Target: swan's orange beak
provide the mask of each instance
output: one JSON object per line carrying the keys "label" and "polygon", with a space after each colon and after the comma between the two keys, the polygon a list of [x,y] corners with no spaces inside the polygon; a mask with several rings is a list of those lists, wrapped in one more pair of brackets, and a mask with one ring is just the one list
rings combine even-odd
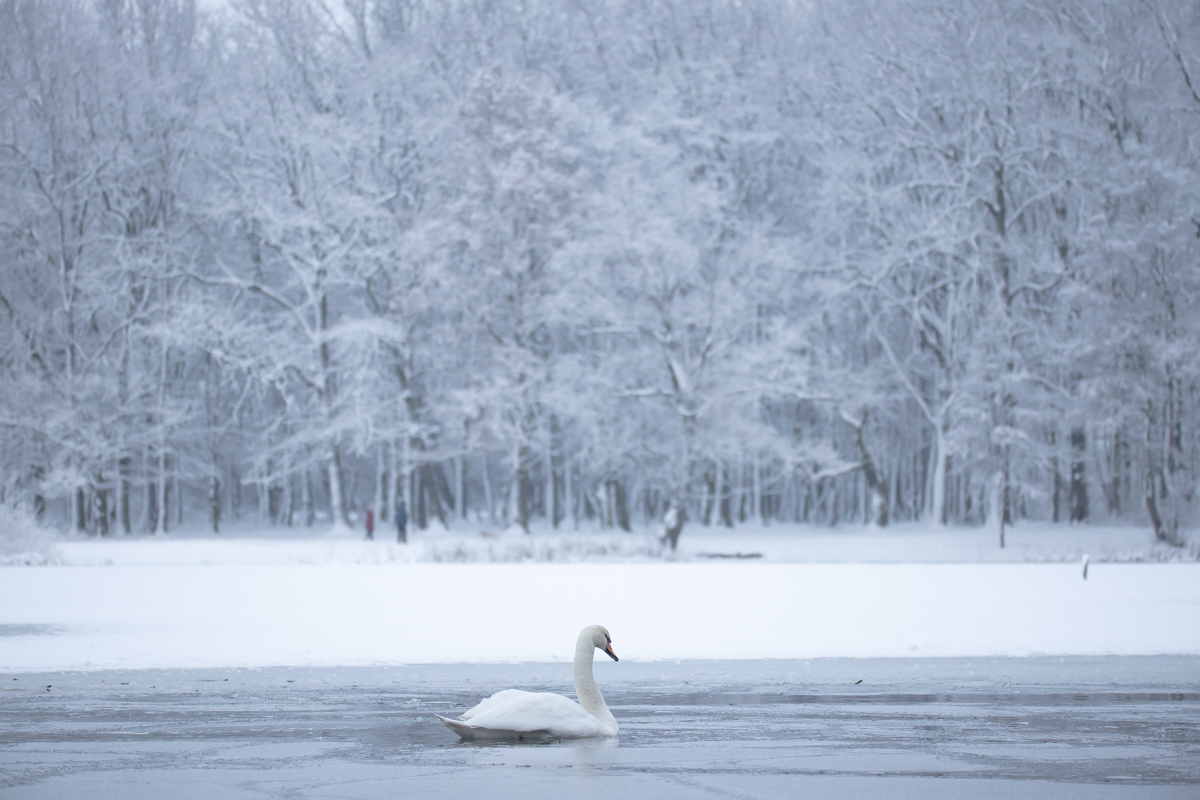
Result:
{"label": "swan's orange beak", "polygon": [[612,646],[610,641],[605,647],[604,651],[608,655],[615,661],[620,661],[616,655],[613,651]]}

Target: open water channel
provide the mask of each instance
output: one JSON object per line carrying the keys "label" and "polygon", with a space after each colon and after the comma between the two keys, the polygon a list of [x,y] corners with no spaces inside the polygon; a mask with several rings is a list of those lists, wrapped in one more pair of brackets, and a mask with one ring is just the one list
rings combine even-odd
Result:
{"label": "open water channel", "polygon": [[0,798],[16,800],[89,798],[256,798],[606,798],[854,798],[909,797],[1200,798],[1200,657],[910,659],[651,663],[597,661],[597,678],[622,729],[617,741],[485,746],[460,743],[432,714],[457,714],[501,687],[555,691],[572,695],[569,664],[442,665],[324,669],[179,670],[0,675]]}

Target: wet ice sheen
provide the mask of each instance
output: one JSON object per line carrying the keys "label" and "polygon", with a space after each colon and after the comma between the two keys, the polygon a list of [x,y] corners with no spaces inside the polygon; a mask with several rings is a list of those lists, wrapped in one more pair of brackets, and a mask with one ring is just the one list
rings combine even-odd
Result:
{"label": "wet ice sheen", "polygon": [[0,798],[260,798],[382,798],[416,790],[421,797],[460,797],[466,792],[494,797],[776,797],[804,792],[823,797],[1157,797],[1196,797],[1200,790],[1200,657],[1109,658],[907,659],[740,662],[622,663],[598,676],[621,727],[620,741],[525,745],[462,745],[431,714],[459,712],[500,686],[570,692],[568,665],[463,665],[378,668],[103,672],[0,676]]}

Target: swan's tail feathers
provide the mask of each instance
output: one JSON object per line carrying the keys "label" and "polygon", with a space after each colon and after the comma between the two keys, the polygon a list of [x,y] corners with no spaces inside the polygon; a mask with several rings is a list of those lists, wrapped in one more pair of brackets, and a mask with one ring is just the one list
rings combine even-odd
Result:
{"label": "swan's tail feathers", "polygon": [[475,728],[468,723],[443,717],[439,715],[435,715],[445,725],[464,739],[474,739],[476,731]]}

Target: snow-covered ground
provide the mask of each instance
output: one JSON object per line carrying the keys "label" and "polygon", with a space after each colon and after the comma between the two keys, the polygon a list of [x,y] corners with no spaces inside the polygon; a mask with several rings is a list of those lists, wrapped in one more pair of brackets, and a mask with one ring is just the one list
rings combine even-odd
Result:
{"label": "snow-covered ground", "polygon": [[[177,536],[104,540],[59,539],[52,554],[53,566],[0,566],[0,672],[88,669],[362,665],[568,660],[579,628],[596,621],[611,628],[619,656],[635,660],[805,658],[826,657],[1200,654],[1200,567],[1193,547],[1169,552],[1154,547],[1146,530],[1112,528],[1018,526],[1001,552],[984,532],[899,526],[882,531],[848,527],[834,531],[777,527],[727,531],[690,527],[676,556],[662,553],[651,534],[572,533],[416,535],[409,546],[342,535]],[[1091,555],[1086,580],[1078,559]]]}
{"label": "snow-covered ground", "polygon": [[569,660],[577,630],[594,621],[610,627],[618,655],[632,660],[1064,654],[1200,654],[1200,564],[1093,564],[1086,582],[1076,564],[839,564],[681,563],[677,564],[484,564],[139,566],[0,568],[0,634],[0,672],[88,669],[289,665],[304,666],[503,661]]}
{"label": "snow-covered ground", "polygon": [[895,525],[882,529],[853,524],[835,528],[782,524],[741,526],[735,529],[688,525],[674,554],[665,551],[652,530],[631,533],[534,527],[528,536],[517,529],[497,531],[478,524],[457,523],[452,531],[411,531],[408,545],[395,544],[393,529],[382,525],[374,542],[365,541],[361,533],[313,528],[245,528],[219,536],[194,531],[157,537],[61,538],[55,542],[51,561],[67,565],[358,564],[536,562],[638,562],[734,560],[793,563],[1043,563],[1079,562],[1086,553],[1092,563],[1188,561],[1200,560],[1200,543],[1194,540],[1182,549],[1156,544],[1149,528],[1057,525],[1028,523],[1009,528],[1003,550],[994,532],[980,528],[941,527],[912,523]]}

